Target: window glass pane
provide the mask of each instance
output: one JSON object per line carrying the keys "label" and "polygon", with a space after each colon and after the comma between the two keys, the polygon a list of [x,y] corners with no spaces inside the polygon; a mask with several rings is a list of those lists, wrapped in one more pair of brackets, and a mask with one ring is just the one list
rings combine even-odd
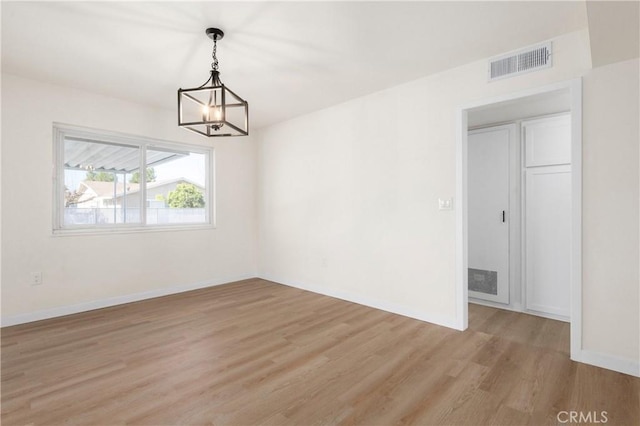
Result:
{"label": "window glass pane", "polygon": [[186,151],[174,150],[156,146],[148,148],[146,152],[147,166],[147,184],[146,188],[147,224],[152,225],[208,223],[207,212],[207,183],[206,158],[205,154]]}
{"label": "window glass pane", "polygon": [[105,226],[118,224],[141,223],[139,185],[131,182],[132,173],[140,167],[140,147],[99,142],[79,138],[65,137],[64,142],[64,213],[63,226],[70,227]]}
{"label": "window glass pane", "polygon": [[[54,219],[54,232],[82,233],[87,230],[101,230],[110,232],[117,229],[138,230],[166,225],[176,228],[211,224],[210,181],[212,149],[160,141],[132,135],[54,124],[57,175],[55,192],[58,196]],[[143,157],[147,162],[141,167]]]}

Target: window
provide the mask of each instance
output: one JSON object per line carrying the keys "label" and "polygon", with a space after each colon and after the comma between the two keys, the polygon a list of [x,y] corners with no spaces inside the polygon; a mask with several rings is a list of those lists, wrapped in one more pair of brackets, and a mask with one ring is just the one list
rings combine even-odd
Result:
{"label": "window", "polygon": [[55,159],[56,163],[54,233],[76,233],[100,231],[186,228],[213,225],[212,167],[213,149],[172,143],[140,137],[54,124]]}

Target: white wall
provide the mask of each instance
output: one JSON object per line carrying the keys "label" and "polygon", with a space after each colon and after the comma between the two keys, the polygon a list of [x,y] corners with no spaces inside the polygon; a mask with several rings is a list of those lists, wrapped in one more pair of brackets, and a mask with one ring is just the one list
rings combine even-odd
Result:
{"label": "white wall", "polygon": [[[279,282],[337,296],[453,327],[456,316],[455,271],[455,228],[454,211],[438,211],[438,198],[453,197],[455,190],[455,154],[456,110],[459,105],[586,75],[591,67],[587,31],[565,35],[554,40],[554,68],[491,83],[486,82],[486,61],[481,61],[421,79],[263,129],[260,144],[259,203],[260,275]],[[618,248],[611,237],[600,231],[590,215],[585,222],[585,251],[595,253],[600,259],[585,255],[584,274],[586,278],[605,265],[620,266],[613,279],[606,280],[607,293],[622,293],[609,302],[590,292],[593,284],[586,284],[584,342],[612,356],[638,361],[637,226],[638,144],[636,115],[635,140],[632,129],[623,130],[615,143],[631,153],[625,161],[628,174],[623,193],[635,191],[635,200],[622,203],[632,209],[619,217],[609,210],[609,220],[617,221],[616,228],[627,228],[633,236]],[[585,207],[619,185],[619,174],[600,173],[588,161],[585,165]],[[611,79],[621,78],[620,91],[633,75],[627,64],[625,71],[593,72],[585,89],[585,103],[599,103]],[[594,119],[585,128],[585,156],[597,145],[596,154],[609,149],[605,138],[593,137],[621,119],[615,112],[622,107],[613,102],[607,102],[609,123]],[[626,318],[625,327],[606,319],[595,329],[592,318],[610,314],[614,309],[616,318]],[[589,234],[594,232],[606,240],[606,250]],[[637,91],[630,90],[623,105],[637,99]],[[615,153],[604,167],[611,167],[610,161],[623,154]],[[601,333],[610,335],[598,344]]]}
{"label": "white wall", "polygon": [[454,197],[455,189],[455,125],[457,107],[471,101],[573,78],[582,74],[590,67],[587,31],[569,34],[554,40],[554,68],[487,84],[487,62],[480,61],[354,100],[264,129],[261,135],[259,193],[260,275],[281,282],[357,300],[445,325],[453,325],[456,317],[455,290],[455,211],[438,211],[438,198]]}
{"label": "white wall", "polygon": [[639,222],[640,218],[639,201],[639,143],[640,139],[639,122],[639,61],[635,59],[594,69],[584,77],[583,98],[583,310],[583,348],[594,352],[611,354],[627,359],[640,360],[640,325]]}
{"label": "white wall", "polygon": [[[99,301],[109,300],[119,302],[129,300],[125,296],[143,293],[147,296],[184,288],[231,281],[256,275],[257,263],[256,146],[252,138],[234,138],[215,142],[197,136],[177,127],[175,111],[155,109],[125,101],[3,74],[2,79],[2,261],[2,315],[3,325],[65,312],[63,308],[79,304],[76,310],[99,305]],[[52,121],[175,141],[214,146],[216,158],[217,229],[136,233],[108,235],[52,237]],[[29,276],[31,271],[42,271],[44,284],[39,286],[29,286]]]}

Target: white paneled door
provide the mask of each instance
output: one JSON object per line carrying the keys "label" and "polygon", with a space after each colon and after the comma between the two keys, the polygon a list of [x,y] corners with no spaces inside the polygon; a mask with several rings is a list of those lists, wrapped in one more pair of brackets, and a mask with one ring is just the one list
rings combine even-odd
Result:
{"label": "white paneled door", "polygon": [[515,126],[509,125],[471,131],[468,135],[468,274],[469,297],[507,304],[509,300],[509,213],[510,177],[510,154]]}
{"label": "white paneled door", "polygon": [[526,172],[526,303],[527,309],[568,318],[570,301],[569,284],[570,279],[571,229],[571,165],[558,165],[556,166],[528,168]]}
{"label": "white paneled door", "polygon": [[571,124],[569,115],[558,116],[526,121],[522,123],[525,146],[526,185],[525,218],[526,310],[549,315],[559,319],[568,320],[570,315],[571,218],[572,183],[571,156]]}

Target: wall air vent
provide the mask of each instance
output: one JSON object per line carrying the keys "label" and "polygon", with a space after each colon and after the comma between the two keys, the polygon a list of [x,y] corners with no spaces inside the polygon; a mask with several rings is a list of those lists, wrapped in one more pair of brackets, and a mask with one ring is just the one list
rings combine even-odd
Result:
{"label": "wall air vent", "polygon": [[552,63],[551,58],[552,46],[551,41],[543,44],[535,46],[490,59],[488,72],[489,76],[489,81],[497,80],[551,67]]}

